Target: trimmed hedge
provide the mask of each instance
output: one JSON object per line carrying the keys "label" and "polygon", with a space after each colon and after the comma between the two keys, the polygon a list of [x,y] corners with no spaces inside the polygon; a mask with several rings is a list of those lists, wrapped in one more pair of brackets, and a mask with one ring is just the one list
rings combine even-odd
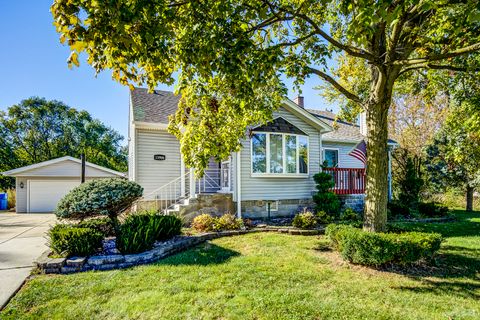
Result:
{"label": "trimmed hedge", "polygon": [[66,224],[58,224],[51,228],[48,233],[49,239],[49,246],[53,252],[60,255],[73,256],[88,256],[94,254],[98,249],[102,247],[102,241],[104,237],[102,233],[92,228],[79,227]]}
{"label": "trimmed hedge", "polygon": [[409,264],[423,259],[430,260],[439,249],[442,241],[442,235],[435,233],[407,232],[398,234],[394,233],[376,233],[368,232],[346,225],[332,225],[326,227],[326,234],[330,240],[332,245],[335,250],[339,251],[343,258],[352,263],[376,267],[392,263],[402,265]]}
{"label": "trimmed hedge", "polygon": [[448,215],[448,207],[440,205],[440,204],[432,202],[428,202],[426,203],[419,203],[418,206],[418,210],[420,214],[421,215],[425,217],[443,217]]}

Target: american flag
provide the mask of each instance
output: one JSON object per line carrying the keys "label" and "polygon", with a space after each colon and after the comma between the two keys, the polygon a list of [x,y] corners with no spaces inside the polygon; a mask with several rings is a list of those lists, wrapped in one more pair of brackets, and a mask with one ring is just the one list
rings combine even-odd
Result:
{"label": "american flag", "polygon": [[361,142],[356,145],[354,149],[348,154],[358,159],[363,162],[366,166],[367,157],[366,159],[366,144],[364,140],[361,141]]}

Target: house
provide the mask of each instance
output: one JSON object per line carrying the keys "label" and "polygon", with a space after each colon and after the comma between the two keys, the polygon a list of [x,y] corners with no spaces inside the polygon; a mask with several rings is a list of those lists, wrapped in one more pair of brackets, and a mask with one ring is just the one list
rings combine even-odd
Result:
{"label": "house", "polygon": [[[50,212],[54,211],[59,200],[72,189],[81,183],[81,160],[70,156],[66,156],[7,171],[2,173],[3,175],[16,177],[16,213],[35,213]],[[85,166],[85,180],[117,177],[124,177],[124,174],[86,161]]]}
{"label": "house", "polygon": [[305,109],[302,96],[294,102],[287,98],[274,114],[272,123],[250,127],[249,134],[241,141],[242,149],[220,163],[211,161],[202,178],[196,179],[192,170],[185,167],[177,139],[167,131],[168,117],[177,110],[179,97],[170,92],[157,90],[152,93],[143,88],[135,88],[130,95],[129,134],[129,179],[137,182],[144,187],[143,205],[161,210],[177,211],[188,218],[199,211],[213,213],[236,212],[238,216],[247,217],[283,216],[290,215],[303,207],[312,205],[312,195],[315,189],[313,176],[320,171],[324,159],[329,163],[336,181],[335,190],[346,204],[359,208],[363,204],[364,178],[364,164],[348,154],[364,137],[361,126],[344,122],[335,122],[335,115],[330,112]]}

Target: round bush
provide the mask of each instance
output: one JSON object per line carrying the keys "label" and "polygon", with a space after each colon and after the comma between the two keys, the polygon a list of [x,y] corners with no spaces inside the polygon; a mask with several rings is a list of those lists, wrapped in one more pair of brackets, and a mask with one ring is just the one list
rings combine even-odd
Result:
{"label": "round bush", "polygon": [[102,245],[102,241],[104,237],[102,233],[94,229],[74,226],[66,224],[59,224],[51,228],[48,233],[49,239],[49,246],[55,254],[70,256],[88,256],[94,254]]}
{"label": "round bush", "polygon": [[109,178],[107,179],[99,179],[86,182],[73,189],[64,197],[60,200],[55,211],[57,217],[65,219],[78,219],[82,220],[89,217],[99,216],[103,215],[108,216],[113,219],[119,214],[131,206],[133,202],[142,196],[143,188],[137,183],[120,178]]}
{"label": "round bush", "polygon": [[197,231],[202,232],[207,232],[214,231],[215,227],[216,219],[208,214],[201,214],[194,218],[192,222],[191,227]]}
{"label": "round bush", "polygon": [[308,211],[307,211],[300,213],[295,216],[292,222],[292,225],[297,228],[306,229],[310,229],[315,227],[317,223],[317,219],[313,213]]}
{"label": "round bush", "polygon": [[241,229],[244,225],[242,219],[236,218],[233,214],[227,213],[218,218],[215,219],[215,229],[216,231],[229,230],[237,230]]}

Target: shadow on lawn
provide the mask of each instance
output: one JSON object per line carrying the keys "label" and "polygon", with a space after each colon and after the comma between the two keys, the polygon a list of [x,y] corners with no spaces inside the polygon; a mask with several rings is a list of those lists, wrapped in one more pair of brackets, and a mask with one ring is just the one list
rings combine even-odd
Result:
{"label": "shadow on lawn", "polygon": [[241,256],[239,252],[221,247],[211,243],[204,243],[192,249],[175,255],[165,259],[158,262],[159,265],[194,265],[205,266],[215,264],[219,264],[227,262],[230,259],[237,256]]}
{"label": "shadow on lawn", "polygon": [[[480,249],[450,245],[444,245],[435,259],[430,264],[418,265],[406,268],[387,268],[387,271],[402,274],[420,282],[416,285],[412,286],[404,286],[398,287],[398,289],[421,293],[426,292],[431,292],[436,294],[451,293],[468,298],[480,299]],[[452,223],[438,224],[416,224],[413,226],[415,230],[426,232],[440,232],[445,238],[454,237],[480,236],[480,223],[472,220],[475,218],[480,218],[480,212],[470,213],[456,212],[458,221]]]}

